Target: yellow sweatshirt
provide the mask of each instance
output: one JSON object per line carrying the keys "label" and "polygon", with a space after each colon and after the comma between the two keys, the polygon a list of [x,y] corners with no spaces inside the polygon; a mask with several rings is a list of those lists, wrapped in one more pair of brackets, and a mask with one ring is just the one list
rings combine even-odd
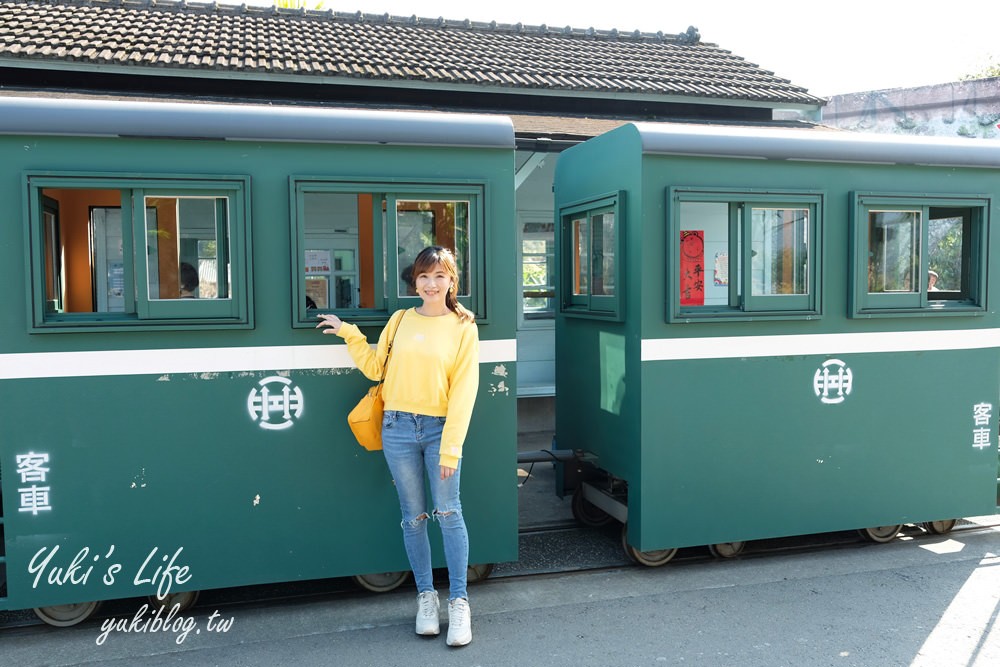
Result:
{"label": "yellow sweatshirt", "polygon": [[474,322],[463,322],[454,312],[438,317],[425,317],[412,308],[395,312],[380,335],[377,347],[374,351],[356,325],[344,323],[336,334],[345,340],[350,354],[362,373],[371,380],[378,381],[382,376],[391,332],[396,331],[382,391],[386,410],[395,410],[431,416],[446,417],[440,448],[440,465],[456,468],[462,452],[479,385],[478,329]]}

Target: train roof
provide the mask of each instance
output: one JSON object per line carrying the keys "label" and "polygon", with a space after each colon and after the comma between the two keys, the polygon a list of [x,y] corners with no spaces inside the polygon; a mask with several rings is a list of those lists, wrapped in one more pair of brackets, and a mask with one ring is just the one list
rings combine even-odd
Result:
{"label": "train roof", "polygon": [[62,98],[0,96],[0,135],[41,135],[170,138],[245,141],[309,142],[460,147],[514,148],[513,122],[505,116],[449,113],[318,108],[314,107]]}
{"label": "train roof", "polygon": [[631,124],[639,133],[643,153],[674,155],[734,157],[738,158],[882,164],[906,164],[932,166],[1000,168],[1000,142],[978,139],[902,136],[836,131],[823,131],[780,128],[761,128],[637,122]]}

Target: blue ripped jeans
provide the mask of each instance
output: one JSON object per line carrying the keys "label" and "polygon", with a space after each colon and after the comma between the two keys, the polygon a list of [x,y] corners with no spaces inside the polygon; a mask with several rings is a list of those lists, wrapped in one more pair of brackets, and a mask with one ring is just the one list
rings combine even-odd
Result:
{"label": "blue ripped jeans", "polygon": [[[419,593],[434,590],[430,545],[427,527],[429,517],[433,517],[440,525],[450,584],[449,599],[468,598],[466,589],[469,547],[468,535],[462,512],[459,494],[461,463],[453,476],[442,481],[440,477],[439,449],[445,418],[388,410],[384,412],[382,430],[383,452],[394,480],[401,507],[404,544]],[[433,512],[428,513],[425,489],[425,471],[429,484],[434,507]]]}

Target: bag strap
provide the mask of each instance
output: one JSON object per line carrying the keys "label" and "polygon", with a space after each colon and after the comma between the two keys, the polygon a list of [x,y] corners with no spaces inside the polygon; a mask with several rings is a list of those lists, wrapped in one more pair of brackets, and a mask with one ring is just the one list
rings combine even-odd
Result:
{"label": "bag strap", "polygon": [[380,385],[384,381],[388,365],[395,336],[401,322],[407,311],[403,310],[401,315],[396,319],[396,324],[393,330],[388,344],[386,360],[383,369],[382,377],[379,382]]}

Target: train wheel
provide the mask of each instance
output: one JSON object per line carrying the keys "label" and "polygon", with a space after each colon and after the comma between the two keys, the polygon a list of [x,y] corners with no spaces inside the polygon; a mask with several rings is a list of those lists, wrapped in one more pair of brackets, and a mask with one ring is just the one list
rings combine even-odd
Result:
{"label": "train wheel", "polygon": [[494,563],[483,564],[471,565],[468,567],[467,580],[468,583],[477,583],[486,580],[492,573],[494,569]]}
{"label": "train wheel", "polygon": [[584,498],[582,485],[577,487],[573,495],[571,505],[571,510],[575,519],[584,525],[590,527],[600,527],[605,525],[612,521],[613,517]]}
{"label": "train wheel", "polygon": [[632,560],[642,565],[649,567],[658,567],[664,565],[672,559],[676,554],[678,550],[675,548],[645,551],[640,551],[629,544],[627,540],[627,524],[623,524],[621,533],[622,537],[622,545],[627,556]]}
{"label": "train wheel", "polygon": [[162,600],[156,595],[149,596],[149,602],[152,608],[161,607],[169,611],[176,605],[178,606],[177,613],[181,613],[193,607],[197,600],[199,595],[199,591],[184,591],[167,594]]}
{"label": "train wheel", "polygon": [[902,524],[881,526],[862,529],[858,531],[865,539],[878,543],[886,543],[892,541],[898,534],[902,528]]}
{"label": "train wheel", "polygon": [[33,609],[34,613],[43,621],[50,625],[60,627],[69,627],[80,623],[91,617],[101,605],[99,600],[90,602],[39,607]]}
{"label": "train wheel", "polygon": [[921,525],[930,533],[935,534],[945,534],[951,531],[957,523],[957,519],[952,519],[950,520],[946,520],[925,522]]}
{"label": "train wheel", "polygon": [[745,547],[745,542],[741,541],[736,542],[731,542],[709,545],[708,548],[712,555],[719,558],[732,558],[742,553]]}
{"label": "train wheel", "polygon": [[408,571],[393,572],[358,575],[354,575],[354,580],[362,587],[373,592],[387,592],[393,590],[401,585],[405,582],[409,575]]}

